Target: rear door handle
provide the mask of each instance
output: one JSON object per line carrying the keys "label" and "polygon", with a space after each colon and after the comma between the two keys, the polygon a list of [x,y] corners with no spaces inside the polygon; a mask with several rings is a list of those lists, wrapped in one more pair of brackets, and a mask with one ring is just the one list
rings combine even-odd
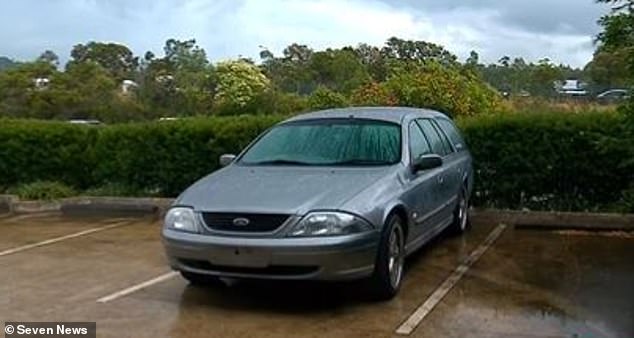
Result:
{"label": "rear door handle", "polygon": [[440,176],[440,174],[437,178],[437,182],[440,184],[443,184],[444,182],[444,176]]}

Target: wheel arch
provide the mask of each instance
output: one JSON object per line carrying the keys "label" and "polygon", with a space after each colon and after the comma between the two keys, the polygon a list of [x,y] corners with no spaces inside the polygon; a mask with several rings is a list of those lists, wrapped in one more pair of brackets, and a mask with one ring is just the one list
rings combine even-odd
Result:
{"label": "wheel arch", "polygon": [[403,230],[405,234],[405,238],[407,239],[409,234],[410,228],[410,219],[408,215],[408,211],[404,204],[400,203],[396,203],[385,210],[387,210],[384,216],[383,223],[385,224],[389,218],[393,215],[399,216],[403,222]]}

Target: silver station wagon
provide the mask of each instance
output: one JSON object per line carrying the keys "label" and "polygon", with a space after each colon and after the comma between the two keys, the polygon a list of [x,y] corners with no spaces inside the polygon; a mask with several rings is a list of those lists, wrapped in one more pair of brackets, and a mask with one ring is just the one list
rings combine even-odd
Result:
{"label": "silver station wagon", "polygon": [[166,214],[162,234],[164,246],[172,268],[193,284],[211,284],[220,282],[220,277],[299,280],[337,280],[366,279],[375,297],[388,300],[397,293],[402,281],[404,259],[446,228],[458,234],[468,228],[468,205],[473,182],[472,159],[463,139],[450,119],[436,111],[407,108],[349,108],[321,111],[297,116],[278,124],[262,134],[238,155],[223,155],[220,159],[223,168],[199,180],[180,195]]}

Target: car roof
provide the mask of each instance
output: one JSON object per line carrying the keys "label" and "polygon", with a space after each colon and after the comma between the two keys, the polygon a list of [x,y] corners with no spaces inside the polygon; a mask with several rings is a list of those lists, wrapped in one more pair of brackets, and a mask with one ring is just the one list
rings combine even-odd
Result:
{"label": "car roof", "polygon": [[405,117],[411,115],[415,115],[423,118],[440,117],[445,117],[447,116],[439,112],[427,109],[400,107],[351,107],[347,108],[330,109],[301,114],[284,121],[283,123],[306,120],[333,118],[350,118],[369,119],[396,123],[400,124]]}

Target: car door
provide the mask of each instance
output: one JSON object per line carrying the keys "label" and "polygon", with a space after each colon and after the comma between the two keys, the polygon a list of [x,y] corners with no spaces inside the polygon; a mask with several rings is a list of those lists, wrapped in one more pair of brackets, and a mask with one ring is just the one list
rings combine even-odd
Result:
{"label": "car door", "polygon": [[[409,171],[407,181],[407,188],[404,196],[404,200],[411,212],[412,226],[410,229],[410,240],[408,250],[413,250],[425,242],[434,229],[434,216],[438,211],[442,204],[440,199],[438,199],[440,185],[438,179],[441,169],[437,168],[434,169],[415,172]],[[433,152],[430,145],[416,121],[411,121],[408,125],[409,164],[410,168],[414,160],[423,155],[434,153]]]}
{"label": "car door", "polygon": [[437,201],[438,208],[433,215],[430,215],[430,220],[435,226],[442,227],[446,225],[451,221],[457,198],[457,193],[458,177],[456,173],[457,164],[454,150],[433,120],[429,118],[415,120],[422,130],[430,145],[433,153],[443,157],[443,166],[438,169],[437,178],[437,185],[434,197]]}

